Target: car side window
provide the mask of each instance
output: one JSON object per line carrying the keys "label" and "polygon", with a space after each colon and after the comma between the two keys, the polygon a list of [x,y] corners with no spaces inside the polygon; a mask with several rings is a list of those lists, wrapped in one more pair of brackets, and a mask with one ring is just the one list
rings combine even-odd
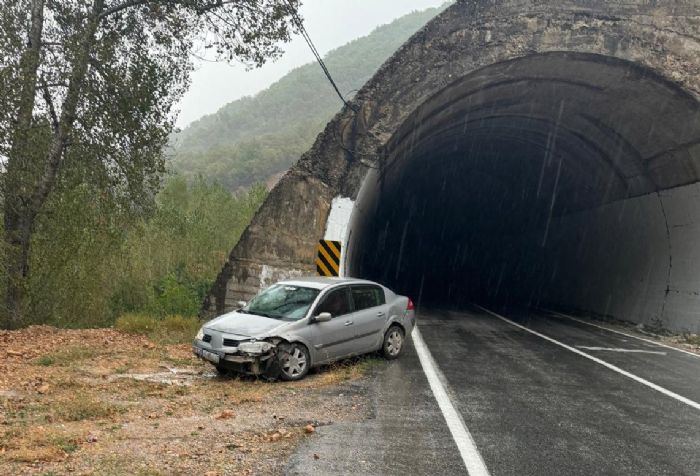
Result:
{"label": "car side window", "polygon": [[381,305],[385,303],[385,299],[383,290],[377,286],[361,285],[361,286],[352,286],[352,295],[354,306],[354,310],[357,311]]}
{"label": "car side window", "polygon": [[351,311],[350,303],[347,288],[344,287],[330,291],[323,299],[321,303],[317,307],[314,316],[324,312],[329,312],[334,317],[350,313]]}

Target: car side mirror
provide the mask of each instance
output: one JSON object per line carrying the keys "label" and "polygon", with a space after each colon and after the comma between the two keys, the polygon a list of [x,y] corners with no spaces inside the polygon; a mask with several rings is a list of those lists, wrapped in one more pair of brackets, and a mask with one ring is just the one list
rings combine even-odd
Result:
{"label": "car side mirror", "polygon": [[244,308],[247,304],[247,302],[243,301],[238,301],[237,304],[238,308],[240,309]]}
{"label": "car side mirror", "polygon": [[331,313],[327,312],[323,312],[314,317],[313,321],[316,322],[325,322],[330,321],[332,317]]}

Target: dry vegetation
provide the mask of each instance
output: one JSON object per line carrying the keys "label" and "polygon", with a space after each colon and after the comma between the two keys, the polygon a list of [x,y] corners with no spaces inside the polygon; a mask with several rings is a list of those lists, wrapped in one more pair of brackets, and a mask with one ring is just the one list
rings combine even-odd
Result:
{"label": "dry vegetation", "polygon": [[310,436],[315,426],[343,420],[360,420],[367,416],[362,376],[380,361],[371,358],[345,363],[316,372],[299,383],[271,383],[258,380],[216,377],[210,367],[191,356],[189,344],[165,344],[140,336],[109,329],[61,330],[45,326],[34,326],[20,331],[0,331],[0,474],[136,474],[147,475],[170,474],[280,474],[287,458],[301,440]]}

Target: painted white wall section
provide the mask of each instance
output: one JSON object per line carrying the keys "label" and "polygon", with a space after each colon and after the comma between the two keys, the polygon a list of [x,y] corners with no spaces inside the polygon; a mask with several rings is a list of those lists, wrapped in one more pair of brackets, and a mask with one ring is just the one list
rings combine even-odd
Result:
{"label": "painted white wall section", "polygon": [[376,212],[380,187],[380,177],[377,169],[370,169],[367,173],[363,181],[357,196],[351,216],[349,228],[347,234],[348,239],[347,244],[344,248],[345,253],[344,258],[341,262],[341,269],[345,274],[343,275],[354,277],[361,277],[363,271],[357,267],[357,262],[361,260],[358,258],[369,250],[362,250],[358,244],[358,237],[361,237],[366,231],[371,222],[370,217]]}
{"label": "painted white wall section", "polygon": [[346,253],[347,243],[347,236],[350,220],[354,207],[354,201],[348,197],[337,196],[332,200],[331,209],[327,221],[324,239],[329,240],[340,241],[342,245],[341,252],[341,258],[340,275],[344,276],[344,261]]}
{"label": "painted white wall section", "polygon": [[700,331],[700,184],[693,184],[613,203],[591,210],[563,217],[552,228],[553,232],[539,260],[556,268],[549,271],[552,277],[542,294],[546,301],[612,316],[630,321],[695,332]]}

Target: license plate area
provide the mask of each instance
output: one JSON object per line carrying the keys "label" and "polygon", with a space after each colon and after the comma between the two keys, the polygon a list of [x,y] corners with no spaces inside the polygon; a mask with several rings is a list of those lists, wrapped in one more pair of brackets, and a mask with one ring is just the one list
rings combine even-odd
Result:
{"label": "license plate area", "polygon": [[202,349],[197,349],[196,353],[200,357],[212,363],[217,364],[220,362],[220,358],[221,358],[219,354]]}

